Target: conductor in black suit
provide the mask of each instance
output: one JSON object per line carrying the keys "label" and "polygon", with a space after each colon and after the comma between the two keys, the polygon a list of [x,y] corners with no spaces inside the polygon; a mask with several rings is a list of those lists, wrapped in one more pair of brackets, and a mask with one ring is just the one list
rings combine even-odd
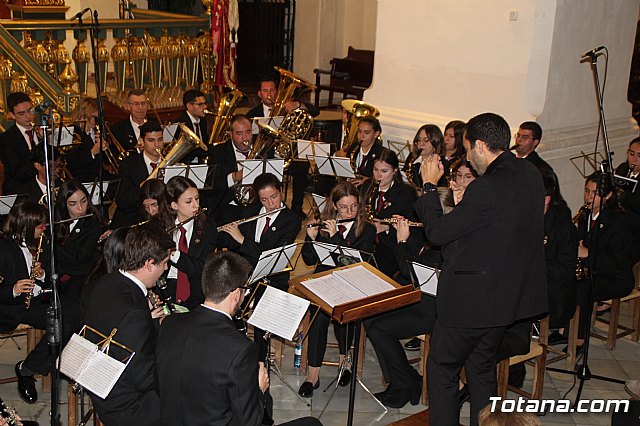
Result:
{"label": "conductor in black suit", "polygon": [[3,188],[3,195],[17,194],[17,187],[30,181],[33,176],[31,158],[31,152],[38,143],[38,137],[32,123],[34,118],[33,106],[28,95],[22,92],[14,92],[7,97],[6,104],[9,117],[15,121],[15,125],[9,128],[0,135],[0,157],[5,169],[5,177]]}
{"label": "conductor in black suit", "polygon": [[[231,317],[238,309],[244,298],[244,285],[250,274],[251,266],[245,259],[235,253],[223,252],[214,255],[207,260],[203,272],[204,304],[185,314],[173,315],[165,319],[160,329],[156,353],[162,423],[166,425],[231,425],[254,426],[263,425],[266,401],[263,395],[269,388],[269,378],[264,364],[260,363],[255,344],[236,329]],[[287,425],[320,425],[319,421],[313,418],[304,418],[285,423]]]}
{"label": "conductor in black suit", "polygon": [[148,121],[146,117],[149,106],[146,94],[143,89],[134,89],[128,92],[127,101],[127,108],[130,113],[129,117],[110,126],[111,133],[119,142],[122,146],[124,150],[128,151],[137,152],[136,146],[140,137],[140,127]]}
{"label": "conductor in black suit", "polygon": [[113,339],[133,350],[135,354],[105,400],[91,393],[91,399],[102,422],[110,426],[147,425],[158,424],[160,415],[160,401],[156,390],[155,377],[155,354],[157,334],[147,299],[147,290],[152,287],[167,268],[170,253],[175,247],[173,240],[160,226],[154,223],[148,223],[130,229],[125,239],[124,256],[120,266],[120,270],[106,275],[98,282],[92,292],[85,319],[85,324],[108,336],[114,328],[118,330]]}
{"label": "conductor in black suit", "polygon": [[119,172],[121,180],[116,199],[117,208],[112,223],[112,228],[133,225],[139,221],[142,207],[140,203],[140,186],[158,165],[161,160],[160,152],[164,144],[162,128],[156,121],[151,120],[140,127],[140,137],[142,141],[143,151],[129,156],[121,162]]}
{"label": "conductor in black suit", "polygon": [[531,164],[519,162],[509,151],[510,129],[506,121],[496,114],[486,113],[472,118],[467,125],[464,136],[464,144],[468,159],[480,176],[467,186],[462,200],[451,213],[444,215],[436,191],[436,184],[444,172],[440,157],[433,156],[422,164],[423,188],[425,194],[416,203],[416,210],[424,223],[426,237],[433,244],[442,246],[443,262],[436,301],[437,319],[431,338],[431,350],[427,368],[429,391],[430,418],[434,425],[459,425],[458,374],[462,366],[466,367],[471,399],[471,425],[477,424],[477,414],[497,392],[495,358],[506,328],[517,320],[534,317],[547,311],[547,297],[544,250],[544,190],[540,173]]}
{"label": "conductor in black suit", "polygon": [[[222,228],[223,233],[220,237],[224,246],[239,253],[255,266],[263,252],[293,243],[301,227],[301,219],[282,203],[281,182],[272,173],[265,173],[256,178],[253,185],[253,189],[259,202],[247,207],[243,215],[248,218],[265,213],[274,212],[273,214],[239,225],[233,222],[226,225]],[[288,290],[289,272],[283,272],[269,277],[270,285],[286,292]],[[268,349],[263,338],[264,331],[256,328],[254,332],[254,339],[258,345],[260,360],[265,359]],[[264,292],[262,285],[257,291],[255,298],[256,304]],[[274,211],[282,207],[286,207],[279,211]]]}
{"label": "conductor in black suit", "polygon": [[[206,116],[205,111],[207,107],[206,100],[204,93],[199,90],[194,89],[186,90],[183,96],[183,103],[185,110],[175,121],[182,123],[197,135],[196,136],[205,144],[208,144],[209,136],[207,130]],[[185,155],[181,162],[186,163],[191,163],[196,159],[204,161],[207,154],[202,148],[198,148]],[[181,132],[180,127],[178,127],[173,139],[179,139]]]}

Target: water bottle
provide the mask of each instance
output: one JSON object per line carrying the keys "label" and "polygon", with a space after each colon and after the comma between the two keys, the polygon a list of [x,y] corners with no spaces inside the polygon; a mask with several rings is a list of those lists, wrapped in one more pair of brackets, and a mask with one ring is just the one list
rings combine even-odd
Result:
{"label": "water bottle", "polygon": [[294,367],[296,368],[300,368],[301,364],[302,344],[302,334],[300,331],[298,338],[298,340],[295,347],[294,354]]}

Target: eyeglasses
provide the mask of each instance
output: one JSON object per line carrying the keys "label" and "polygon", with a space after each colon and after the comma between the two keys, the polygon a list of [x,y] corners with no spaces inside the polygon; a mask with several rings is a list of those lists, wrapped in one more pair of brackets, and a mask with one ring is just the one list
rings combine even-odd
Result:
{"label": "eyeglasses", "polygon": [[519,133],[517,133],[513,136],[517,139],[525,140],[531,139],[531,136],[529,135],[523,135]]}
{"label": "eyeglasses", "polygon": [[345,213],[351,211],[357,211],[359,208],[359,204],[352,204],[351,206],[347,206],[341,205],[343,206],[337,206],[338,211],[342,213]]}
{"label": "eyeglasses", "polygon": [[201,107],[206,106],[206,102],[189,102],[190,104],[195,105],[199,107]]}
{"label": "eyeglasses", "polygon": [[425,142],[430,142],[430,138],[427,136],[425,137],[421,137],[423,138],[417,137],[414,139],[414,143]]}

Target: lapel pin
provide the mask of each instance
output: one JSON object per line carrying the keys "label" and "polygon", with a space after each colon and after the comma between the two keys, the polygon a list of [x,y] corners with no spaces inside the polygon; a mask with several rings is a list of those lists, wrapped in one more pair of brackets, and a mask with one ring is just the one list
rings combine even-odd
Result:
{"label": "lapel pin", "polygon": [[75,228],[75,232],[78,233],[80,232],[80,229],[79,228]]}
{"label": "lapel pin", "polygon": [[276,227],[274,225],[273,227],[272,225],[271,230],[275,232],[276,231]]}

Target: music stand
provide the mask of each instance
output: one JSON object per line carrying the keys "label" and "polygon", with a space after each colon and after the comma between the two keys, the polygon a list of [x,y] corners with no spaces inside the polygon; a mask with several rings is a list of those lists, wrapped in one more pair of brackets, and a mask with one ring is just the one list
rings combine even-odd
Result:
{"label": "music stand", "polygon": [[180,165],[173,165],[162,168],[159,174],[162,176],[165,183],[169,181],[172,177],[181,176],[191,179],[196,185],[197,189],[204,189],[208,190],[213,188],[213,179],[216,165],[211,166],[204,164],[182,164]]}
{"label": "music stand", "polygon": [[267,125],[275,129],[275,130],[279,130],[281,124],[284,119],[284,116],[277,116],[273,117],[256,117],[252,118],[252,134],[259,134],[260,128],[257,123],[259,122],[262,124]]}
{"label": "music stand", "polygon": [[311,244],[319,260],[320,264],[333,267],[340,266],[345,266],[356,263],[363,262],[373,263],[373,265],[377,267],[377,262],[373,254],[348,247],[323,242],[313,241],[307,241],[306,244]]}
{"label": "music stand", "polygon": [[410,140],[403,141],[399,141],[390,139],[386,139],[383,143],[383,146],[393,151],[397,154],[399,162],[401,163],[405,163],[412,149],[412,144]]}
{"label": "music stand", "polygon": [[[351,382],[350,389],[347,426],[351,426],[353,422],[356,383],[358,383],[373,397],[358,377],[358,360],[361,335],[360,331],[362,320],[369,317],[411,304],[419,302],[421,298],[421,292],[408,286],[400,285],[366,262],[362,262],[290,280],[290,287],[318,306],[334,320],[342,324],[353,324],[355,328],[355,336],[352,367],[354,378]],[[343,297],[341,302],[336,302],[326,298],[330,293],[320,293],[319,288],[328,287],[335,291],[345,285],[343,280],[327,281],[333,274],[341,274],[342,280],[346,279],[345,271],[350,274],[355,273],[358,279],[350,283],[352,287],[357,287],[365,296],[351,299]],[[383,282],[383,289],[379,286]],[[321,283],[323,285],[311,285]]]}
{"label": "music stand", "polygon": [[74,126],[64,126],[61,121],[58,128],[54,127],[53,130],[52,138],[55,142],[55,146],[59,148],[73,145],[74,137]]}
{"label": "music stand", "polygon": [[415,289],[419,289],[426,294],[434,297],[437,295],[438,279],[439,281],[440,270],[414,261],[406,260],[409,263],[412,283]]}
{"label": "music stand", "polygon": [[7,215],[15,203],[16,200],[18,196],[17,194],[12,194],[14,195],[10,195],[0,196],[0,215]]}
{"label": "music stand", "polygon": [[[291,261],[295,251],[301,243],[293,243],[287,245],[262,252],[254,269],[251,276],[248,281],[251,284],[263,278],[283,272],[295,269],[295,262]],[[288,268],[286,267],[292,265]]]}
{"label": "music stand", "polygon": [[282,181],[284,170],[284,159],[252,159],[250,160],[238,160],[239,167],[242,167],[243,173],[243,177],[240,185],[251,185],[258,176],[265,173],[273,173],[279,181]]}
{"label": "music stand", "polygon": [[319,174],[345,178],[355,178],[356,176],[351,165],[350,158],[346,157],[328,156],[322,156],[314,155],[313,158],[317,166]]}
{"label": "music stand", "polygon": [[303,160],[308,160],[315,156],[330,156],[331,152],[331,143],[321,142],[306,140],[298,139],[296,143],[297,145],[297,158]]}
{"label": "music stand", "polygon": [[166,141],[171,141],[175,140],[175,135],[177,131],[179,124],[180,123],[168,123],[170,124],[165,124],[163,127],[163,140]]}
{"label": "music stand", "polygon": [[[101,186],[98,178],[92,182],[83,182],[82,184],[86,189],[90,196],[92,204],[100,206],[100,194],[102,194],[102,205],[105,206],[110,205],[115,202],[115,198],[120,188],[121,179],[116,179],[105,181],[103,180]],[[112,189],[112,191],[108,190]]]}
{"label": "music stand", "polygon": [[[598,169],[598,164],[602,163],[604,159],[600,152],[588,153],[581,151],[581,155],[569,158],[571,162],[578,171],[582,177],[586,179],[587,176],[594,172]],[[589,167],[591,169],[588,173],[587,171]]]}

